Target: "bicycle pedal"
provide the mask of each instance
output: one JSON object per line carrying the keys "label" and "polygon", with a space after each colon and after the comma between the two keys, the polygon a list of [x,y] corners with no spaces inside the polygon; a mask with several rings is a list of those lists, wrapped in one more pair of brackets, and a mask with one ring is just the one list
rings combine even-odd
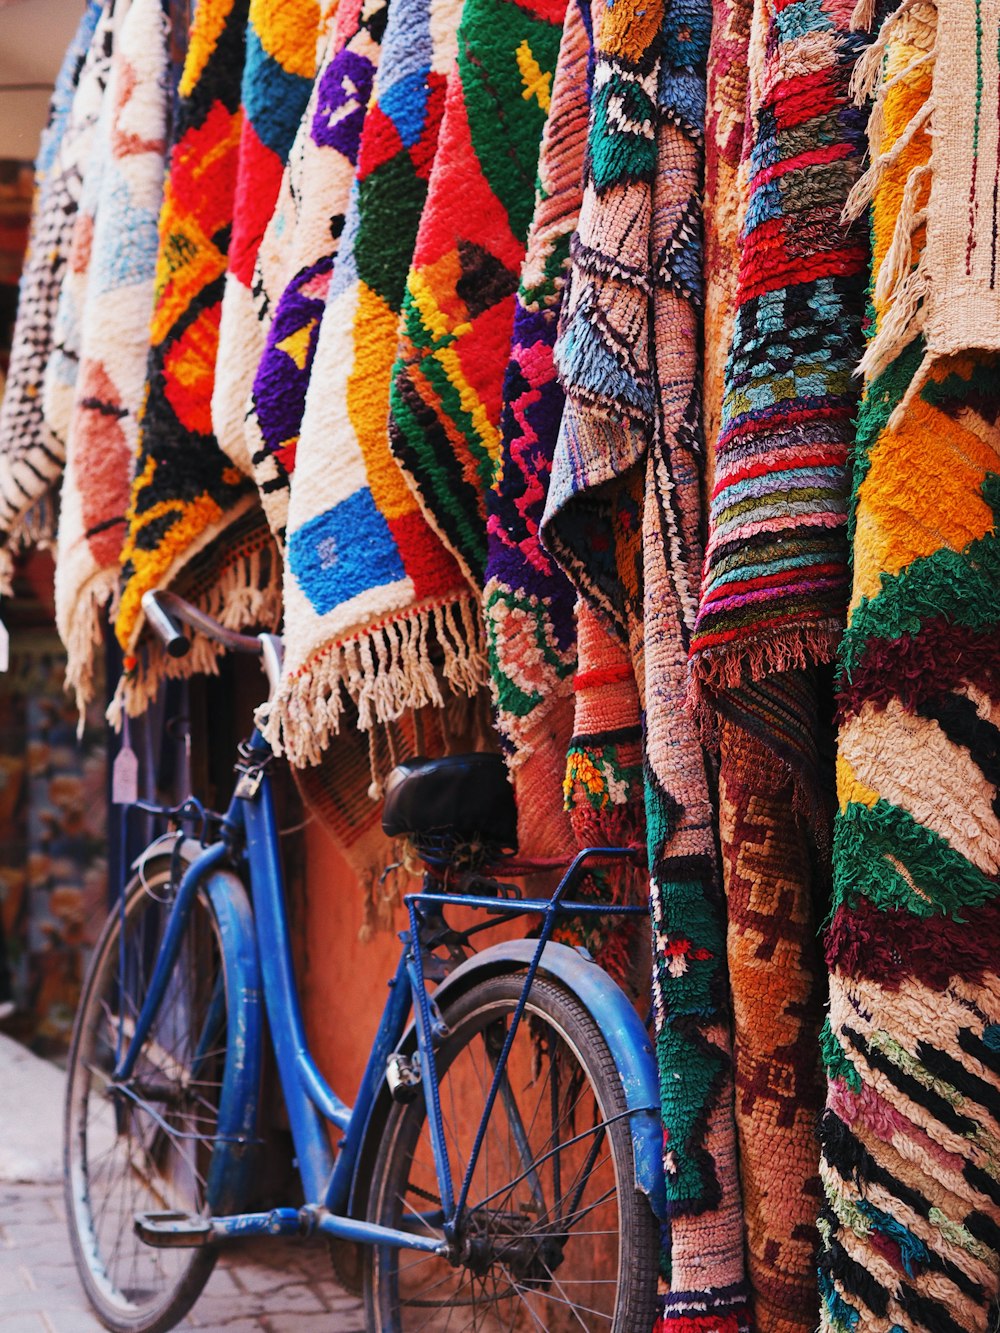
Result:
{"label": "bicycle pedal", "polygon": [[421,1071],[417,1060],[410,1060],[402,1054],[394,1053],[387,1058],[386,1078],[392,1099],[399,1103],[405,1103],[413,1100],[417,1095],[421,1081]]}
{"label": "bicycle pedal", "polygon": [[188,1248],[205,1246],[213,1239],[213,1230],[211,1221],[202,1217],[178,1212],[138,1212],[134,1218],[134,1232],[148,1245],[159,1248]]}

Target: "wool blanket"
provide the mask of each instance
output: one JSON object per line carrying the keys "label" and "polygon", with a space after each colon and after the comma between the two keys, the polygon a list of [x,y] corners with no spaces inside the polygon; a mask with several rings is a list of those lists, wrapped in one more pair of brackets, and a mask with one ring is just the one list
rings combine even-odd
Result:
{"label": "wool blanket", "polygon": [[458,37],[458,57],[449,79],[441,134],[407,283],[391,397],[390,436],[393,453],[416,493],[422,509],[452,551],[473,587],[482,589],[486,558],[486,496],[500,456],[501,390],[508,360],[519,276],[534,205],[534,190],[541,136],[548,110],[567,0],[466,0]]}
{"label": "wool blanket", "polygon": [[[538,540],[563,403],[553,353],[569,266],[569,244],[579,220],[591,89],[593,30],[591,6],[576,0],[568,6],[539,159],[536,199],[516,301],[510,355],[503,387],[500,458],[493,484],[487,493],[487,556],[483,605],[496,724],[505,746],[518,806],[521,853],[554,856],[574,850],[572,830],[558,798],[574,721],[574,673],[577,660],[573,586]],[[570,806],[591,809],[595,800],[608,805],[596,792],[570,782]]]}
{"label": "wool blanket", "polygon": [[196,10],[178,92],[164,201],[160,216],[156,282],[146,389],[122,561],[122,588],[115,629],[127,661],[119,697],[130,714],[143,711],[164,676],[214,669],[221,648],[196,634],[187,658],[168,658],[157,641],[149,643],[144,659],[137,652],[144,622],[140,599],[147,590],[172,584],[232,628],[276,623],[281,608],[277,556],[265,537],[255,492],[219,447],[212,431],[211,402],[237,170],[241,122],[239,102],[247,17],[247,0],[201,0]]}
{"label": "wool blanket", "polygon": [[[914,335],[878,374],[879,356],[869,361],[857,439],[852,510],[853,589],[843,647],[833,908],[825,940],[832,998],[824,1048],[830,1084],[821,1130],[825,1203],[820,1219],[822,1328],[987,1330],[992,1324],[1000,1287],[1000,1207],[995,1178],[1000,1152],[1000,914],[1000,827],[996,806],[1000,736],[1000,609],[998,603],[1000,490],[997,358],[975,350],[928,358],[928,343],[907,318]],[[945,7],[918,0],[901,6],[882,24],[859,90],[875,92],[871,225],[873,345],[895,318],[907,287],[881,278],[906,247],[905,271],[920,271],[925,231],[909,224],[929,206],[937,156],[968,148],[958,134],[942,141],[927,110],[937,90]],[[976,86],[977,43],[963,47],[968,85]]]}
{"label": "wool blanket", "polygon": [[93,697],[95,652],[103,640],[103,622],[118,581],[119,564],[144,385],[157,249],[157,222],[162,201],[169,108],[171,95],[167,22],[160,0],[135,0],[118,28],[99,144],[87,178],[85,196],[90,194],[92,177],[100,181],[94,215],[82,210],[79,220],[90,218],[83,242],[90,250],[89,277],[81,318],[79,371],[67,430],[65,473],[61,493],[55,576],[56,623],[67,652],[66,684],[75,694],[81,715]]}
{"label": "wool blanket", "polygon": [[[438,143],[447,73],[454,60],[459,7],[453,0],[394,0],[382,43],[382,58],[361,136],[356,177],[311,372],[291,488],[285,582],[286,668],[269,712],[267,733],[297,765],[316,761],[338,727],[346,693],[357,702],[360,726],[392,722],[408,709],[443,703],[441,683],[473,694],[486,675],[474,603],[455,562],[428,525],[389,450],[386,423],[397,330],[411,255]],[[437,648],[445,654],[440,672],[432,660]]]}
{"label": "wool blanket", "polygon": [[265,335],[246,413],[246,448],[270,527],[280,544],[284,543],[288,517],[289,487],[317,341],[335,259],[342,236],[360,141],[389,12],[385,0],[346,0],[338,8],[309,103],[289,155],[276,204],[259,249],[252,283],[257,315]]}
{"label": "wool blanket", "polygon": [[711,6],[694,1],[680,6],[614,4],[604,10],[595,38],[597,57],[581,223],[573,243],[573,273],[557,353],[566,400],[542,535],[593,605],[605,615],[629,648],[645,720],[645,806],[654,942],[653,985],[670,1232],[664,1270],[669,1286],[658,1327],[750,1329],[735,1135],[725,960],[725,917],[715,844],[711,773],[696,728],[684,709],[688,643],[695,616],[700,559],[701,428],[698,372],[701,257],[699,196]]}
{"label": "wool blanket", "polygon": [[89,0],[58,74],[36,165],[36,188],[28,250],[21,278],[18,309],[4,394],[0,406],[0,592],[9,592],[13,554],[28,534],[25,525],[32,508],[60,477],[63,460],[48,438],[42,414],[42,391],[45,366],[52,347],[52,326],[69,249],[73,220],[82,188],[81,160],[68,146],[64,165],[59,156],[84,68],[98,59],[94,33],[105,6]]}
{"label": "wool blanket", "polygon": [[[839,222],[863,152],[862,123],[848,92],[859,41],[848,32],[850,7],[757,1],[747,13],[728,13],[715,32],[716,94],[732,99],[718,111],[708,149],[713,209],[713,319],[729,333],[720,396],[717,328],[709,328],[706,349],[707,420],[718,424],[708,440],[713,479],[708,549],[699,618],[690,650],[703,719],[719,739],[720,837],[728,910],[727,947],[733,1003],[737,1127],[755,1324],[759,1330],[808,1333],[817,1319],[813,1220],[819,1188],[814,1122],[822,1103],[822,1078],[816,1059],[824,980],[815,942],[828,868],[829,716],[819,697],[829,682],[791,663],[825,661],[833,651],[842,613],[802,553],[811,549],[846,590],[846,463],[855,398],[849,374],[860,342],[864,262],[863,237]],[[738,125],[746,107],[743,148],[718,137],[717,126]]]}
{"label": "wool blanket", "polygon": [[212,399],[213,429],[223,451],[245,474],[252,472],[244,426],[246,403],[263,347],[265,329],[256,318],[251,286],[260,243],[276,202],[284,168],[309,99],[316,70],[316,38],[320,14],[317,0],[250,0],[246,51],[241,90],[242,120],[231,240],[220,325],[216,375]]}

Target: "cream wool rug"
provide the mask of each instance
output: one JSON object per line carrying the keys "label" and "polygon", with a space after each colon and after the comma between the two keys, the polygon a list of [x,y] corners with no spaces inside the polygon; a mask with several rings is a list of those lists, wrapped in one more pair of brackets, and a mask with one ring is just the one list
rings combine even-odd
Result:
{"label": "cream wool rug", "polygon": [[88,223],[91,239],[90,276],[81,318],[80,363],[67,430],[66,462],[58,530],[55,586],[57,627],[67,650],[67,686],[74,691],[81,714],[93,695],[94,650],[101,642],[106,609],[116,589],[146,368],[149,320],[152,312],[157,246],[157,224],[163,193],[169,93],[168,27],[160,0],[135,0],[118,32],[100,138],[84,194],[89,200],[91,177],[99,182],[99,205]]}
{"label": "cream wool rug", "polygon": [[256,319],[251,286],[258,249],[277,197],[288,155],[308,102],[316,69],[317,30],[321,15],[317,0],[251,0],[241,98],[243,111],[232,235],[221,318],[212,410],[213,428],[220,447],[246,475],[252,471],[245,440],[244,421],[246,403],[264,343],[264,329]]}
{"label": "cream wool rug", "polygon": [[[429,525],[389,449],[387,418],[398,321],[443,111],[445,82],[456,52],[460,0],[393,0],[382,45],[382,58],[361,136],[356,177],[311,371],[291,488],[284,582],[286,666],[265,733],[298,764],[315,762],[339,726],[346,693],[357,702],[361,728],[393,721],[408,710],[443,701],[442,683],[472,695],[486,680],[478,608],[457,565]],[[435,641],[445,653],[440,672],[432,658]]]}
{"label": "cream wool rug", "polygon": [[288,517],[288,491],[319,324],[343,230],[365,114],[379,60],[388,7],[385,0],[342,0],[338,7],[312,93],[288,158],[274,210],[257,254],[252,289],[260,326],[263,349],[245,408],[245,447],[271,530],[282,544]]}

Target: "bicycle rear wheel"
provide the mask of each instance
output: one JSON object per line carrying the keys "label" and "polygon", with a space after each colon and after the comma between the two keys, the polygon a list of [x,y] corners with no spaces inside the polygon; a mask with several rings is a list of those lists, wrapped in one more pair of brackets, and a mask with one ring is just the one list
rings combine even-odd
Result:
{"label": "bicycle rear wheel", "polygon": [[226,1062],[228,1006],[223,947],[218,920],[208,895],[197,894],[167,990],[130,1082],[123,1090],[110,1086],[119,1054],[127,1048],[147,990],[167,922],[172,895],[168,861],[158,861],[129,884],[123,912],[116,910],[106,923],[96,947],[82,995],[69,1056],[64,1149],[66,1209],[75,1261],[88,1298],[101,1321],[116,1333],[160,1333],[181,1319],[197,1298],[215,1265],[215,1248],[160,1249],[149,1246],[134,1233],[134,1216],[141,1212],[208,1213],[208,1184],[218,1129],[219,1104]]}
{"label": "bicycle rear wheel", "polygon": [[[632,1333],[652,1327],[656,1310],[658,1227],[647,1200],[635,1187],[633,1153],[622,1083],[606,1042],[589,1011],[559,985],[541,978],[532,987],[472,1180],[468,1206],[451,1258],[376,1246],[368,1252],[365,1275],[367,1326],[376,1333],[461,1333],[463,1329]],[[502,1045],[524,983],[524,973],[483,980],[443,1013],[450,1033],[436,1050],[442,1116],[453,1176],[462,1180]],[[423,1096],[391,1110],[374,1170],[368,1218],[384,1225],[440,1237],[443,1215]]]}

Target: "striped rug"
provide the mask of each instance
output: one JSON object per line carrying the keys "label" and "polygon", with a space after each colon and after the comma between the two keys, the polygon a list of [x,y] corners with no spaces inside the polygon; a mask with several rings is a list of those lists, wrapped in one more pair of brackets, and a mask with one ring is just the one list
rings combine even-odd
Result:
{"label": "striped rug", "polygon": [[[939,76],[933,50],[943,7],[913,0],[882,24],[868,69],[877,96],[872,177],[873,346],[894,320],[905,345],[881,367],[870,361],[859,422],[852,511],[853,592],[843,648],[833,909],[825,939],[832,991],[824,1047],[830,1085],[821,1130],[825,1203],[820,1219],[822,1328],[895,1329],[972,1333],[994,1327],[1000,1284],[1000,771],[1000,542],[1000,368],[995,357],[976,351],[925,360],[926,344],[886,266],[904,275],[918,271],[925,228],[918,225],[938,157],[968,148],[951,136],[930,135]],[[963,90],[975,89],[976,41],[962,47],[968,68]],[[982,102],[996,108],[997,77]]]}

